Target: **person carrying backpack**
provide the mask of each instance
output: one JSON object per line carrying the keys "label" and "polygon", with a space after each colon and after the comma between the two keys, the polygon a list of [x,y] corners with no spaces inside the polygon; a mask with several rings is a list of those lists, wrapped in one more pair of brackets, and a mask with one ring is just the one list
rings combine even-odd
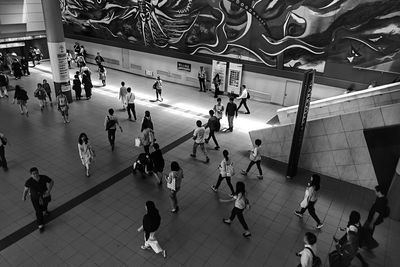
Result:
{"label": "person carrying backpack", "polygon": [[304,248],[302,251],[295,253],[297,254],[295,255],[300,257],[300,263],[296,266],[299,267],[318,267],[322,266],[322,262],[320,258],[316,255],[317,248],[316,247],[317,238],[316,235],[310,232],[306,232],[303,240],[305,245],[304,244]]}
{"label": "person carrying backpack", "polygon": [[46,101],[46,92],[43,87],[41,83],[39,83],[37,84],[37,88],[34,92],[34,96],[38,99],[41,111],[43,111]]}
{"label": "person carrying backpack", "polygon": [[109,114],[105,117],[105,121],[104,123],[105,129],[108,133],[108,139],[111,146],[112,151],[114,151],[115,141],[115,137],[117,126],[119,127],[121,132],[123,131],[121,126],[120,125],[116,116],[114,116],[114,111],[111,107],[108,111]]}

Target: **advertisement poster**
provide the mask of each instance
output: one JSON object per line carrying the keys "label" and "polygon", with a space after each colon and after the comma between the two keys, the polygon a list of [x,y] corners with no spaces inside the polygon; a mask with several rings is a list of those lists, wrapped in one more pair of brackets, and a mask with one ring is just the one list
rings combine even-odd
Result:
{"label": "advertisement poster", "polygon": [[48,47],[50,58],[56,58],[56,60],[51,60],[51,64],[53,77],[53,81],[57,83],[62,83],[69,82],[70,78],[69,75],[69,71],[67,59],[66,49],[65,42],[55,43],[48,42]]}
{"label": "advertisement poster", "polygon": [[219,90],[224,93],[226,86],[225,87],[226,82],[226,78],[227,62],[225,62],[213,60],[212,63],[212,75],[210,81],[211,81],[211,85],[212,91],[215,91],[215,88],[213,82],[213,78],[217,75],[215,74],[219,74],[219,79],[220,77],[221,82]]}
{"label": "advertisement poster", "polygon": [[242,72],[243,66],[242,64],[230,63],[229,62],[228,81],[227,90],[229,93],[233,93],[239,95],[240,93],[241,82],[242,76]]}
{"label": "advertisement poster", "polygon": [[182,62],[177,62],[177,69],[180,70],[184,71],[191,72],[191,64]]}

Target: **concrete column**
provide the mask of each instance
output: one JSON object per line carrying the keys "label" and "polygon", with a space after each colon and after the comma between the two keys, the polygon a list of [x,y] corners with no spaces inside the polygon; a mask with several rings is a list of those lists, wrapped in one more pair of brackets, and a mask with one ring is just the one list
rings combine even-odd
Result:
{"label": "concrete column", "polygon": [[61,9],[59,0],[42,0],[42,7],[44,16],[47,39],[51,66],[56,95],[62,93],[66,95],[69,102],[72,102],[72,97],[68,65],[66,53],[66,47],[62,22]]}

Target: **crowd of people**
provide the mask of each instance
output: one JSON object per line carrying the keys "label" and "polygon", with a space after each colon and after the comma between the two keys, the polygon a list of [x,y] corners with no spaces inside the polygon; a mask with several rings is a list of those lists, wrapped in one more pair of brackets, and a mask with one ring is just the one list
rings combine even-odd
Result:
{"label": "crowd of people", "polygon": [[[146,110],[142,119],[139,137],[135,141],[135,146],[143,148],[143,152],[139,154],[132,167],[134,172],[140,172],[143,177],[154,177],[160,187],[165,180],[171,204],[171,212],[175,214],[179,212],[178,196],[184,177],[183,169],[177,161],[172,161],[168,174],[164,176],[165,160],[160,146],[155,137],[155,129],[150,111]],[[376,227],[389,215],[387,199],[378,185],[375,189],[377,198],[370,210],[367,220],[362,226],[359,212],[355,211],[351,212],[348,225],[343,230],[347,232],[341,239],[333,238],[337,244],[337,249],[328,255],[332,266],[349,266],[354,257],[360,259],[364,267],[368,265],[359,252],[359,247],[375,248],[377,243],[372,236]],[[209,111],[209,120],[204,124],[200,119],[195,122],[196,127],[193,131],[193,147],[190,154],[191,158],[197,158],[197,150],[200,146],[206,164],[210,163],[210,158],[207,152],[207,145],[212,138],[215,145],[214,150],[220,149],[216,134],[221,130],[221,120],[226,114],[228,125],[227,131],[233,132],[233,121],[242,105],[246,108],[246,114],[250,114],[247,102],[250,96],[245,85],[243,85],[241,94],[236,98],[240,100],[239,108],[234,102],[235,98],[231,96],[225,108],[219,96],[215,104]],[[210,188],[217,193],[224,179],[230,190],[229,198],[225,199],[221,198],[220,202],[234,202],[230,217],[221,219],[224,224],[230,225],[237,217],[244,230],[243,236],[248,239],[252,235],[244,217],[244,211],[251,207],[245,182],[239,180],[233,187],[232,180],[235,174],[234,162],[227,149],[223,149],[221,157],[221,161],[218,165],[217,182]],[[44,231],[45,217],[49,215],[48,205],[51,200],[51,193],[54,183],[49,177],[39,174],[39,169],[33,166],[30,170],[30,178],[26,181],[23,193],[23,201],[30,194],[31,201],[35,211],[39,230]],[[154,202],[148,200],[145,204],[146,214],[143,218],[143,222],[138,231],[144,231],[144,245],[140,248],[145,249],[151,248],[157,253],[166,257],[166,250],[161,247],[156,238],[155,234],[161,223],[161,218]],[[307,210],[316,223],[316,230],[323,228],[323,223],[316,214],[315,208],[321,187],[321,180],[319,175],[313,173],[306,187],[304,198],[300,203],[300,210],[293,211],[300,219]],[[321,261],[317,255],[317,236],[313,233],[307,232],[304,237],[304,249],[296,254],[300,259],[299,267],[321,266]],[[78,153],[87,177],[91,176],[91,166],[96,156],[94,148],[90,142],[87,134],[83,132],[78,137]],[[83,84],[87,99],[91,98],[91,72],[85,63],[81,64],[76,61],[81,71],[77,71],[73,81],[73,87],[77,101],[81,99],[81,88]],[[250,152],[248,168],[239,172],[244,176],[248,175],[252,167],[256,165],[258,172],[257,178],[261,181],[264,177],[261,164],[262,156],[262,143],[261,139],[256,139]],[[125,82],[121,82],[120,91],[118,97],[122,104],[122,108],[127,110],[129,120],[137,120],[135,108],[135,95],[130,86],[125,88]],[[115,147],[117,129],[123,130],[113,108],[110,108],[104,120],[104,124],[111,150],[114,151]],[[42,112],[47,105],[47,98],[52,106],[51,87],[44,79],[42,83],[38,83],[34,95],[38,100]],[[26,103],[29,98],[26,91],[16,84],[14,98],[20,107],[21,114],[29,115]],[[69,122],[68,115],[68,102],[65,95],[61,94],[57,96],[57,108],[61,113],[65,123]],[[6,172],[8,169],[5,153],[7,138],[0,132],[0,164]],[[159,75],[153,86],[158,101],[164,101],[161,96],[162,82]],[[85,58],[84,47],[76,45],[74,49],[76,59],[80,57]],[[101,76],[104,59],[97,53],[96,62]],[[205,78],[205,73],[199,76],[201,91],[205,90],[205,86],[201,80]],[[105,86],[105,73],[101,80]],[[0,91],[4,96],[7,91]]]}

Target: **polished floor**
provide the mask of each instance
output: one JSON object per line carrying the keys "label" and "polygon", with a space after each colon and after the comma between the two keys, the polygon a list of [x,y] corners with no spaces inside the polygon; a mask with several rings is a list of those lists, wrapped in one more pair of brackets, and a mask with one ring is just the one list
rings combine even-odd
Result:
{"label": "polished floor", "polygon": [[[57,109],[49,106],[42,113],[33,94],[36,84],[46,78],[52,85],[49,62],[31,68],[31,75],[11,83],[23,85],[28,92],[29,117],[20,115],[17,105],[12,103],[12,99],[0,99],[0,130],[10,139],[6,151],[10,172],[0,172],[0,266],[295,266],[298,262],[295,252],[301,249],[303,236],[306,231],[314,231],[318,236],[318,253],[327,267],[327,255],[333,248],[332,236],[339,233],[337,228],[345,226],[350,210],[357,209],[365,217],[374,197],[373,191],[323,176],[320,198],[316,206],[317,213],[324,222],[324,227],[318,232],[313,221],[307,214],[301,220],[292,213],[302,198],[308,172],[302,170],[296,179],[288,182],[285,178],[285,166],[265,159],[263,163],[264,181],[257,180],[254,168],[247,178],[237,172],[248,164],[248,151],[251,147],[248,131],[267,126],[265,122],[273,117],[278,106],[250,101],[251,115],[240,113],[233,133],[217,133],[221,151],[213,150],[214,145],[211,140],[207,148],[212,162],[205,164],[200,152],[197,159],[190,158],[192,141],[189,135],[198,119],[206,122],[208,110],[215,104],[211,93],[201,93],[195,88],[165,82],[163,103],[149,101],[155,98],[151,79],[108,69],[108,85],[101,88],[96,72],[93,73],[94,88],[92,99],[71,103],[69,124],[64,124]],[[140,132],[140,122],[145,110],[150,110],[154,122],[156,138],[163,149],[168,168],[170,162],[176,160],[183,166],[185,177],[178,197],[180,209],[178,214],[171,214],[166,185],[158,187],[154,178],[143,179],[130,173],[129,167],[142,149],[134,147],[134,139]],[[237,171],[233,181],[245,181],[252,208],[244,214],[253,236],[248,239],[243,238],[241,226],[237,220],[230,226],[224,225],[221,220],[230,214],[233,203],[220,203],[219,198],[228,199],[227,185],[223,183],[218,194],[212,191],[210,185],[215,184],[218,174],[217,167],[222,157],[222,149],[229,149]],[[31,166],[37,166],[42,174],[50,176],[55,182],[49,207],[53,211],[44,233],[40,234],[35,228],[33,208],[29,200],[21,201],[24,184]],[[381,245],[372,252],[361,251],[371,266],[399,266],[400,223],[388,219],[376,229],[375,237]],[[159,209],[163,221],[157,235],[160,243],[167,251],[167,258],[139,249],[143,241],[142,233],[137,232],[144,214],[144,203],[152,199]],[[86,132],[97,154],[91,177],[87,178],[78,156],[77,139],[80,132]],[[123,79],[137,95],[136,107],[138,122],[129,121],[118,100],[119,83]],[[122,133],[118,131],[115,151],[111,151],[103,125],[106,112],[109,107],[115,108],[123,129]],[[355,258],[353,266],[361,266]],[[222,103],[228,103],[225,96]]]}

